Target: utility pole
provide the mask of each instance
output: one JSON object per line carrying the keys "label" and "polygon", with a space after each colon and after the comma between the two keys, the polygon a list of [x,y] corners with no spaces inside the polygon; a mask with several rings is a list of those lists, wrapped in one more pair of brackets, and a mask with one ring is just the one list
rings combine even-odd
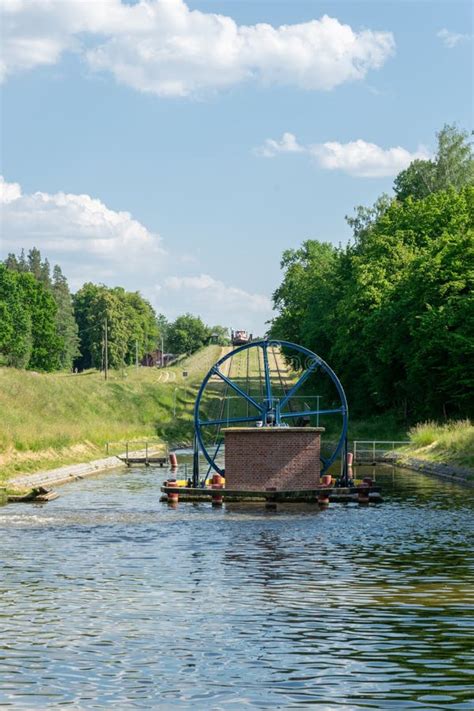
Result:
{"label": "utility pole", "polygon": [[138,359],[138,340],[136,340],[135,345],[135,351],[136,369],[138,373],[138,366],[139,368]]}
{"label": "utility pole", "polygon": [[105,371],[104,369],[105,380],[109,379],[108,378],[108,326],[107,315],[105,318],[104,328],[105,332]]}
{"label": "utility pole", "polygon": [[163,368],[164,364],[164,342],[163,335],[161,335],[161,368]]}

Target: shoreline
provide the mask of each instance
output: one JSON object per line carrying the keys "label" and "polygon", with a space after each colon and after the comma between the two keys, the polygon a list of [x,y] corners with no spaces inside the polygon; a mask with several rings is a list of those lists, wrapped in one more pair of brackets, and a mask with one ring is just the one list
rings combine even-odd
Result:
{"label": "shoreline", "polygon": [[470,469],[458,465],[441,462],[436,462],[398,454],[389,454],[381,458],[381,463],[391,464],[403,468],[411,469],[420,473],[438,477],[446,480],[464,484],[470,486],[474,486],[474,471]]}
{"label": "shoreline", "polygon": [[[1,488],[7,492],[27,491],[39,487],[59,486],[120,467],[125,469],[128,465],[119,458],[121,454],[77,464],[69,464],[50,470],[45,470],[17,476],[3,483]],[[446,463],[439,463],[398,454],[390,454],[380,458],[380,463],[389,464],[402,468],[406,468],[421,473],[474,487],[474,472],[468,468]],[[189,448],[181,444],[170,447],[170,451],[178,451]],[[128,453],[135,456],[145,456],[146,449]],[[364,462],[359,462],[359,466],[364,465]]]}
{"label": "shoreline", "polygon": [[[125,456],[125,452],[119,455],[115,455],[83,463],[66,465],[50,470],[44,470],[17,476],[6,481],[1,485],[8,491],[21,491],[39,487],[58,486],[82,479],[112,469],[120,467],[126,468],[127,464],[118,457]],[[146,450],[138,450],[133,452],[129,452],[129,455],[137,456],[145,456]]]}

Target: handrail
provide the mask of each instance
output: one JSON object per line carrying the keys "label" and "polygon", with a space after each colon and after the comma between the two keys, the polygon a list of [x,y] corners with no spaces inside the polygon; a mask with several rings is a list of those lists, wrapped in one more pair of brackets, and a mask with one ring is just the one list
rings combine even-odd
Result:
{"label": "handrail", "polygon": [[109,456],[113,448],[127,453],[133,449],[137,451],[140,450],[145,450],[148,456],[148,449],[157,448],[158,444],[163,451],[165,456],[168,456],[169,450],[168,444],[159,437],[148,437],[150,438],[137,439],[122,441],[109,441],[105,442],[105,452],[107,456]]}
{"label": "handrail", "polygon": [[405,440],[401,441],[395,440],[354,440],[354,445],[355,443],[362,444],[371,444],[375,443],[384,444],[410,444],[410,440]]}
{"label": "handrail", "polygon": [[[381,453],[385,454],[390,448],[393,452],[397,446],[410,444],[410,440],[353,440],[353,449],[354,461],[357,461],[357,455],[366,454],[372,454],[372,461],[376,460],[376,454]],[[369,445],[369,447],[365,448],[359,445]],[[377,447],[377,445],[390,445],[383,447]]]}

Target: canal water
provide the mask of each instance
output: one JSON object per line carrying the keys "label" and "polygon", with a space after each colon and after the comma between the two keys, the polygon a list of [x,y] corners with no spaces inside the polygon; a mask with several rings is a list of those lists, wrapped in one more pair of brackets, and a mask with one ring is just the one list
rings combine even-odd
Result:
{"label": "canal water", "polygon": [[369,470],[383,487],[385,500],[381,505],[333,504],[326,511],[307,506],[268,510],[258,505],[229,505],[217,510],[205,503],[168,506],[159,502],[159,488],[167,470],[138,468],[118,471],[59,488],[60,498],[45,505],[18,504],[0,508],[1,566],[0,593],[0,707],[98,709],[113,705],[118,709],[300,709],[312,704],[325,709],[473,709],[474,688],[474,491],[407,471],[380,467]]}

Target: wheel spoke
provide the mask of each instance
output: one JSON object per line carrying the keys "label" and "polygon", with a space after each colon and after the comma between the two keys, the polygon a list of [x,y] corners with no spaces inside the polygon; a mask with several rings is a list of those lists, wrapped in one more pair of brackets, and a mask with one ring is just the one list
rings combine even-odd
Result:
{"label": "wheel spoke", "polygon": [[301,417],[309,415],[316,415],[329,414],[342,413],[345,411],[344,408],[336,408],[338,409],[316,410],[306,410],[295,412],[290,412],[280,413],[281,418]]}
{"label": "wheel spoke", "polygon": [[261,420],[261,415],[245,417],[236,417],[230,418],[201,421],[199,423],[201,427],[204,426],[222,425],[229,424],[244,422],[255,422]]}
{"label": "wheel spoke", "polygon": [[216,458],[222,444],[222,440],[221,439],[218,443],[213,456],[212,457],[205,477],[202,483],[202,487],[205,488],[208,479],[212,468],[214,468]]}
{"label": "wheel spoke", "polygon": [[313,360],[312,362],[306,370],[281,401],[280,404],[280,409],[282,410],[289,400],[294,396],[297,391],[311,375],[315,372],[317,368],[320,364],[317,360]]}
{"label": "wheel spoke", "polygon": [[247,393],[243,390],[235,383],[226,376],[215,366],[212,372],[217,375],[230,387],[242,397],[256,408],[259,412],[263,412],[263,408]]}

